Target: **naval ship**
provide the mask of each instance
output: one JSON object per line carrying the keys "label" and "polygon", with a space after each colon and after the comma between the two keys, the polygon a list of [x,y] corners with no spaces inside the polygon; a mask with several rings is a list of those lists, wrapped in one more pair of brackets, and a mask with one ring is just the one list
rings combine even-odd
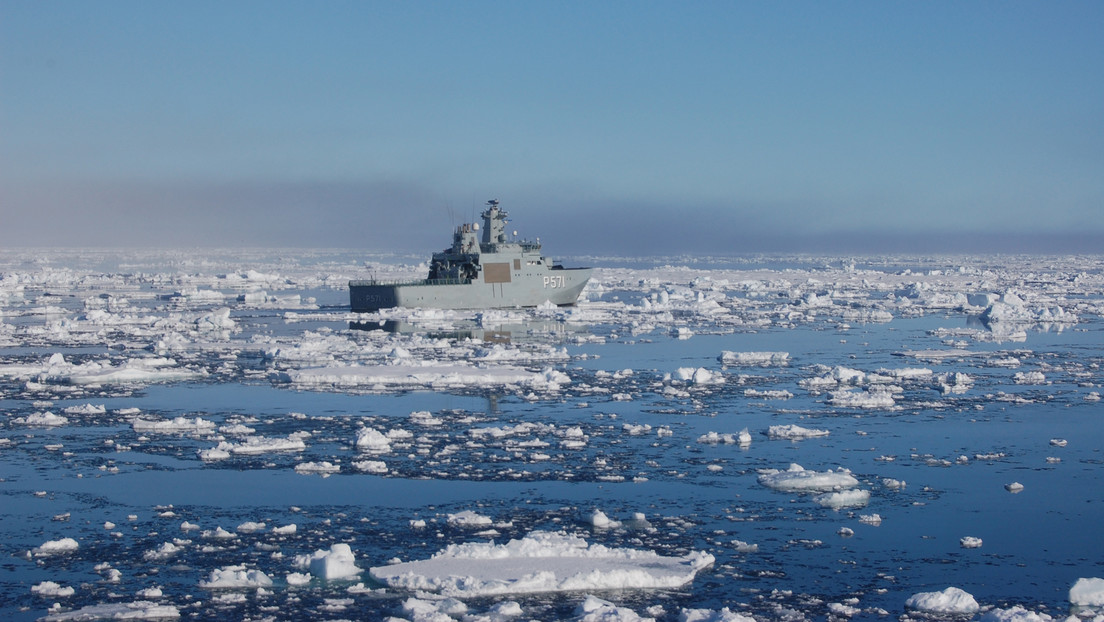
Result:
{"label": "naval ship", "polygon": [[542,255],[540,242],[507,240],[506,229],[508,213],[500,209],[498,200],[490,200],[481,215],[483,222],[481,240],[479,223],[462,224],[455,230],[451,247],[433,254],[427,279],[402,282],[383,282],[375,280],[355,280],[349,282],[352,312],[369,312],[392,307],[421,307],[459,309],[474,309],[532,307],[549,302],[561,306],[575,304],[592,273],[592,268],[565,268]]}

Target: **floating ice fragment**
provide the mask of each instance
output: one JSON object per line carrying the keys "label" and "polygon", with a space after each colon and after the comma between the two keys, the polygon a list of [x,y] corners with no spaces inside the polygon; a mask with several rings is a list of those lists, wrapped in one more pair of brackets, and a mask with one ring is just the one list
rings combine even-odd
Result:
{"label": "floating ice fragment", "polygon": [[787,363],[789,359],[789,352],[745,352],[723,351],[719,359],[724,365],[737,366],[758,366],[783,365]]}
{"label": "floating ice fragment", "polygon": [[[743,435],[746,431],[746,427],[742,432],[737,434],[712,432],[712,431],[698,437],[697,442],[704,444],[743,444]],[[750,444],[750,433],[747,434],[747,444]]]}
{"label": "floating ice fragment", "polygon": [[1024,485],[1018,482],[1014,482],[1005,485],[1005,489],[1010,492],[1015,494],[1020,492],[1024,489]]}
{"label": "floating ice fragment", "polygon": [[756,622],[755,618],[731,611],[727,606],[719,610],[699,609],[683,609],[678,617],[679,622]]}
{"label": "floating ice fragment", "polygon": [[136,433],[179,433],[183,432],[196,433],[209,433],[214,431],[217,426],[214,422],[197,417],[190,419],[186,417],[177,417],[171,420],[155,420],[135,419],[131,424]]}
{"label": "floating ice fragment", "polygon": [[604,513],[600,510],[595,510],[589,518],[589,522],[595,529],[614,529],[621,526],[621,522],[611,519]]}
{"label": "floating ice fragment", "polygon": [[365,460],[363,461],[356,461],[352,462],[352,466],[357,469],[366,473],[381,474],[387,474],[388,468],[385,461]]}
{"label": "floating ice fragment", "polygon": [[209,589],[236,589],[245,588],[268,587],[272,585],[272,580],[262,571],[255,569],[248,569],[243,565],[235,565],[212,570],[208,580],[199,582],[199,587]]}
{"label": "floating ice fragment", "polygon": [[171,542],[164,542],[161,546],[154,550],[146,551],[143,556],[143,559],[150,561],[160,561],[165,560],[179,552],[183,547],[178,546]]}
{"label": "floating ice fragment", "polygon": [[609,548],[598,544],[589,545],[581,538],[563,533],[533,532],[524,538],[497,545],[493,543],[452,544],[429,559],[372,568],[372,577],[394,588],[430,591],[456,597],[497,594],[612,589],[650,589],[673,588],[689,583],[698,572],[713,563],[714,557],[701,551],[681,557],[662,557],[651,551]]}
{"label": "floating ice fragment", "polygon": [[13,419],[11,423],[21,425],[45,427],[57,427],[67,425],[69,422],[68,418],[49,412],[37,412],[24,417]]}
{"label": "floating ice fragment", "polygon": [[970,536],[965,536],[960,539],[960,544],[962,548],[979,548],[982,546],[983,542],[981,538]]}
{"label": "floating ice fragment", "polygon": [[288,585],[291,586],[302,586],[310,583],[311,579],[311,573],[303,573],[293,572],[291,573],[287,573],[285,578]]}
{"label": "floating ice fragment", "polygon": [[449,525],[467,528],[475,528],[489,526],[493,524],[492,518],[477,513],[470,510],[466,510],[453,514],[448,514],[447,521]]}
{"label": "floating ice fragment", "polygon": [[1016,372],[1013,377],[1014,383],[1022,385],[1041,385],[1046,384],[1046,379],[1044,373],[1037,371],[1032,371],[1028,372]]}
{"label": "floating ice fragment", "polygon": [[390,438],[374,428],[366,427],[357,432],[356,447],[361,450],[381,453],[391,451]]}
{"label": "floating ice fragment", "polygon": [[1079,578],[1069,591],[1069,600],[1072,605],[1087,607],[1099,607],[1104,606],[1104,579],[1098,578]]}
{"label": "floating ice fragment", "polygon": [[842,603],[833,602],[828,604],[828,611],[835,616],[850,617],[857,615],[862,612],[859,608]]}
{"label": "floating ice fragment", "polygon": [[737,539],[732,541],[732,546],[737,552],[744,553],[754,553],[758,552],[759,548],[758,544],[753,544],[743,541]]}
{"label": "floating ice fragment", "polygon": [[86,606],[72,611],[52,613],[39,619],[43,622],[83,622],[91,620],[112,619],[122,620],[129,619],[151,620],[162,619],[178,619],[180,615],[176,607],[171,605],[163,605],[150,601],[142,601],[126,603],[111,603]]}
{"label": "floating ice fragment", "polygon": [[959,588],[949,587],[939,592],[924,592],[915,594],[906,600],[905,604],[907,608],[928,613],[939,614],[976,614],[980,608],[973,596]]}
{"label": "floating ice fragment", "polygon": [[341,467],[326,460],[321,462],[309,462],[297,464],[294,469],[297,473],[306,474],[318,474],[327,475],[340,472]]}
{"label": "floating ice fragment", "polygon": [[867,390],[856,391],[850,388],[831,392],[828,403],[834,406],[849,408],[871,409],[878,408],[892,408],[895,404],[892,391],[882,387],[875,387]]}
{"label": "floating ice fragment", "polygon": [[1068,442],[1066,439],[1056,438],[1052,438],[1049,442],[1050,445],[1058,447],[1063,447],[1067,446]]}
{"label": "floating ice fragment", "polygon": [[763,471],[758,478],[759,483],[777,490],[802,492],[811,491],[831,491],[850,488],[858,485],[858,480],[851,475],[846,469],[830,470],[823,472],[809,471],[797,464],[791,464],[788,470],[782,471],[772,469]]}
{"label": "floating ice fragment", "polygon": [[75,539],[68,537],[47,541],[32,551],[37,556],[44,556],[68,553],[79,549],[79,544]]}
{"label": "floating ice fragment", "polygon": [[703,367],[694,368],[690,367],[684,367],[677,370],[676,375],[679,380],[690,382],[695,385],[716,384],[724,384],[724,375],[719,372],[714,372]]}
{"label": "floating ice fragment", "polygon": [[93,415],[104,414],[106,413],[106,409],[104,405],[94,405],[89,403],[79,406],[72,406],[64,409],[65,414],[84,415]]}
{"label": "floating ice fragment", "polygon": [[652,621],[652,618],[643,618],[632,610],[598,598],[589,594],[575,609],[574,613],[576,622],[643,622]]}
{"label": "floating ice fragment", "polygon": [[75,594],[75,588],[68,586],[62,586],[55,582],[46,580],[39,583],[31,587],[31,592],[43,597],[68,597]]}
{"label": "floating ice fragment", "polygon": [[982,613],[978,622],[1053,622],[1054,618],[1045,613],[1034,612],[1030,611],[1019,605],[1006,609],[995,608]]}
{"label": "floating ice fragment", "polygon": [[767,434],[769,438],[776,439],[798,440],[808,438],[820,437],[829,435],[829,431],[825,430],[810,429],[791,424],[789,425],[775,425],[768,428]]}
{"label": "floating ice fragment", "polygon": [[818,495],[814,498],[815,502],[822,506],[834,509],[839,509],[847,507],[860,507],[864,506],[869,502],[870,496],[870,492],[866,490],[860,490],[855,489],[842,491],[826,493]]}
{"label": "floating ice fragment", "polygon": [[300,569],[309,570],[310,574],[325,580],[353,578],[360,574],[363,570],[355,565],[355,557],[349,545],[345,543],[336,543],[331,546],[329,551],[319,550],[309,555],[300,555],[295,558],[295,566]]}

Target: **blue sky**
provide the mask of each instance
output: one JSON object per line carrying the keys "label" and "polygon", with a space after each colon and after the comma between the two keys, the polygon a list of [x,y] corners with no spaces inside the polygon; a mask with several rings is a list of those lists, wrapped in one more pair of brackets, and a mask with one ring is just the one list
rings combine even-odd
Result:
{"label": "blue sky", "polygon": [[0,2],[0,243],[9,245],[170,246],[213,245],[362,247],[374,250],[430,250],[447,244],[453,223],[468,220],[486,199],[499,198],[523,234],[540,235],[554,254],[811,251],[1104,250],[1104,3],[1096,2],[270,2]]}

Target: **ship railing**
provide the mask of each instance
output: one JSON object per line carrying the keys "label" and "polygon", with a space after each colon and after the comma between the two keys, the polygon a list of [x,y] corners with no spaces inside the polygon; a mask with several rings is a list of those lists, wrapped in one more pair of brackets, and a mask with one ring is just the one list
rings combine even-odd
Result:
{"label": "ship railing", "polygon": [[354,280],[349,282],[350,287],[391,286],[416,286],[439,285],[463,285],[470,284],[473,280],[466,278],[438,278],[436,279],[400,280],[378,280],[374,279],[366,280]]}

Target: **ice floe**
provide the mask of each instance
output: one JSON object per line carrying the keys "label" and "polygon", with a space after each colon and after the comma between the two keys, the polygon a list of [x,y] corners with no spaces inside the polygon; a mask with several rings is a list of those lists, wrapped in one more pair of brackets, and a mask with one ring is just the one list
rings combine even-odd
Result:
{"label": "ice floe", "polygon": [[843,468],[819,472],[805,469],[797,464],[791,464],[787,470],[783,471],[772,469],[762,470],[757,481],[766,486],[780,491],[799,492],[828,492],[855,487],[859,482],[849,471]]}
{"label": "ice floe", "polygon": [[344,579],[351,579],[356,577],[364,570],[356,566],[355,556],[350,546],[345,543],[335,543],[327,550],[319,550],[309,555],[300,555],[295,558],[294,565],[301,570],[307,570],[311,575],[325,580]]}
{"label": "ice floe", "polygon": [[939,614],[970,615],[976,614],[980,610],[980,606],[972,595],[957,587],[949,587],[941,591],[935,592],[923,592],[915,594],[906,600],[905,607],[927,613]]}
{"label": "ice floe", "polygon": [[646,550],[611,548],[597,544],[588,544],[583,538],[560,532],[534,532],[523,538],[512,540],[504,544],[472,543],[450,545],[429,559],[370,568],[371,577],[395,589],[427,591],[455,597],[581,590],[676,588],[689,583],[697,573],[714,562],[713,556],[703,552],[690,553],[682,557],[665,557]]}

